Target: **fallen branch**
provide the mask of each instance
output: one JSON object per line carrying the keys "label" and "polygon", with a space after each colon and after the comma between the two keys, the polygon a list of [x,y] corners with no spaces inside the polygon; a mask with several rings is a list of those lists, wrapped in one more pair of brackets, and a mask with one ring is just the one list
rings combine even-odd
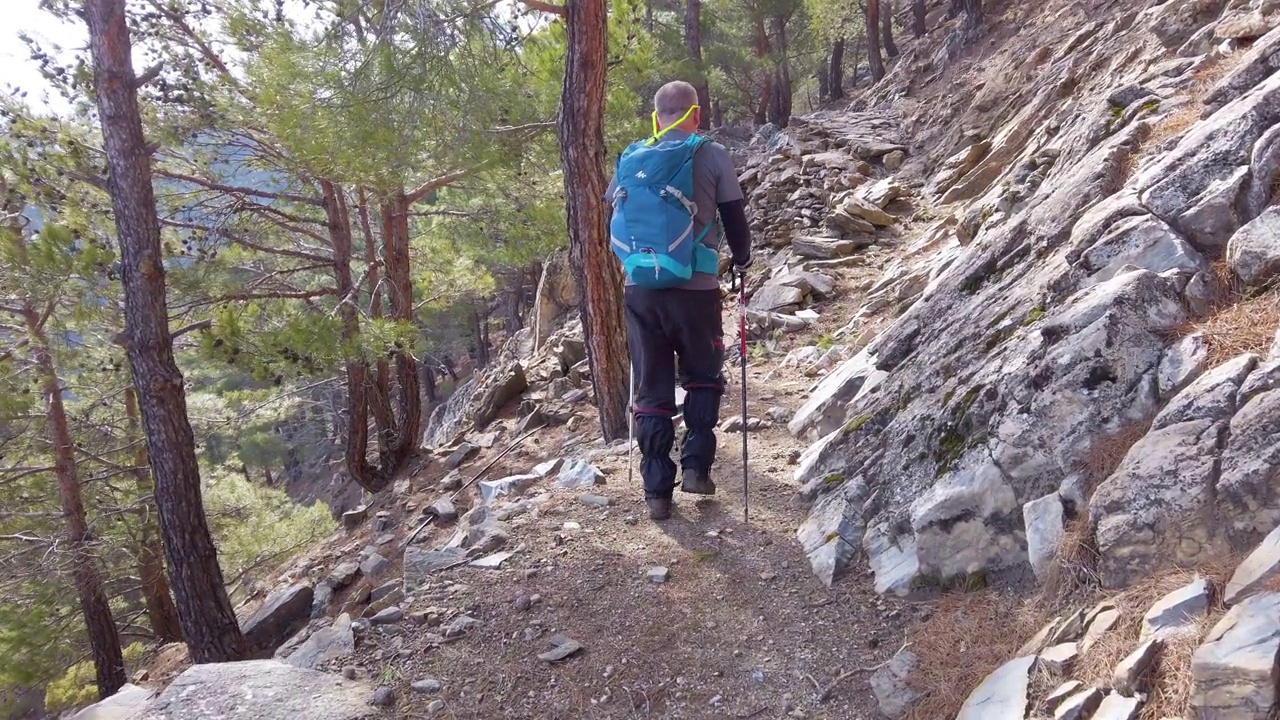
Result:
{"label": "fallen branch", "polygon": [[542,428],[536,428],[528,431],[514,440],[500,454],[495,457],[479,472],[450,495],[451,500],[457,497],[459,493],[471,486],[493,467],[497,462],[526,439]]}
{"label": "fallen branch", "polygon": [[[823,689],[818,693],[817,702],[821,703],[826,702],[839,684],[856,674],[868,672],[873,672],[887,666],[899,654],[909,646],[909,642],[904,642],[897,652],[892,654],[889,659],[875,665],[858,667],[842,673]],[[811,675],[809,679],[817,686]]]}

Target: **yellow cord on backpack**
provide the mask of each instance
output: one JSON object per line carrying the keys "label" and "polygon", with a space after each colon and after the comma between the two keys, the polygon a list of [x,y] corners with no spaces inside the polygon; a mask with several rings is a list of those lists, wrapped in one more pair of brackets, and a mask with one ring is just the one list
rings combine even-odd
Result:
{"label": "yellow cord on backpack", "polygon": [[664,134],[674,128],[684,123],[691,115],[694,110],[699,109],[699,105],[693,104],[680,119],[659,131],[657,110],[654,110],[652,114],[653,135],[645,145],[651,145],[660,138]]}

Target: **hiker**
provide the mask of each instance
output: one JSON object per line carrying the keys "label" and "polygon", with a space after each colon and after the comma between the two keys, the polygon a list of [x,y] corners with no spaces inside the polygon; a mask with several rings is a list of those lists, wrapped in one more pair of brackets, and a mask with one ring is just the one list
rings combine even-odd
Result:
{"label": "hiker", "polygon": [[677,80],[663,85],[654,96],[653,137],[633,144],[622,153],[605,199],[612,204],[611,247],[622,261],[626,278],[624,301],[635,394],[632,408],[646,502],[651,520],[669,519],[677,469],[671,457],[674,440],[675,390],[676,378],[687,392],[684,404],[685,435],[681,448],[682,492],[711,496],[717,489],[709,474],[716,455],[715,433],[725,381],[721,370],[724,355],[721,290],[718,279],[719,245],[727,239],[735,272],[740,275],[752,264],[751,245],[743,192],[726,148],[697,134],[701,111],[694,86]]}

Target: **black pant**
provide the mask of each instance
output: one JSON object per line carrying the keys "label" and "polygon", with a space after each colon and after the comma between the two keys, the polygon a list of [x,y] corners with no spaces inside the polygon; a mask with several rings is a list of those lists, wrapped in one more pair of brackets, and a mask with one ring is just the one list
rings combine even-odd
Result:
{"label": "black pant", "polygon": [[715,429],[724,388],[722,369],[724,353],[720,290],[650,290],[629,286],[624,291],[626,318],[632,366],[636,379],[636,395],[633,408],[646,498],[671,498],[674,488],[677,467],[670,457],[674,441],[675,389],[678,363],[680,385],[687,391],[684,404],[685,436],[682,443],[681,465],[685,470],[710,471],[716,452]]}

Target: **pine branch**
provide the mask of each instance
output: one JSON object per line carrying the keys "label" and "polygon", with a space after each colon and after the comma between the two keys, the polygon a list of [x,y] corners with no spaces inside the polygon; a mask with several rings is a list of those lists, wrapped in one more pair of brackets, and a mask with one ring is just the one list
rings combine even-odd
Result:
{"label": "pine branch", "polygon": [[192,175],[164,170],[157,170],[155,174],[164,178],[193,184],[206,189],[231,195],[256,197],[264,199],[295,202],[322,207],[324,202],[318,198],[298,195],[291,193],[279,193],[237,186],[228,185]]}
{"label": "pine branch", "polygon": [[466,177],[485,165],[481,164],[472,168],[455,171],[423,183],[406,195],[407,203],[411,205],[417,202],[431,192],[448,186]]}
{"label": "pine branch", "polygon": [[531,9],[556,15],[563,17],[567,17],[567,8],[562,5],[558,5],[540,0],[522,0],[524,5]]}

